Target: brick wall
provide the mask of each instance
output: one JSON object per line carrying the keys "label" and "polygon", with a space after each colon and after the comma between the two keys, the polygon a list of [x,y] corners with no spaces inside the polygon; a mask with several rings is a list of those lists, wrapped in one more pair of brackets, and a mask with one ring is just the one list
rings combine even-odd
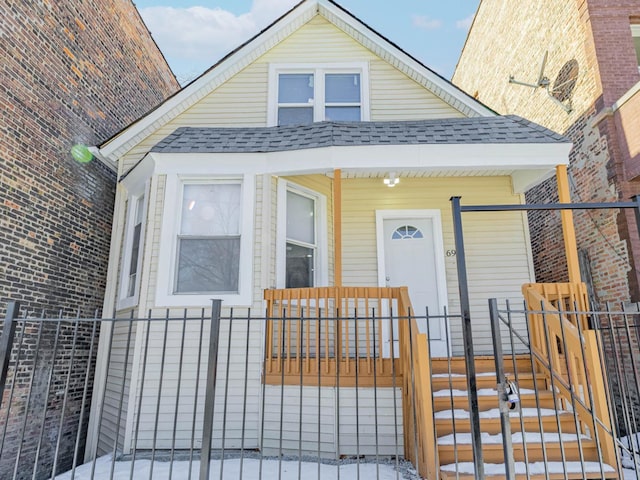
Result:
{"label": "brick wall", "polygon": [[[569,170],[573,201],[602,202],[628,199],[628,186],[624,180],[625,163],[613,124],[608,119],[594,126],[593,120],[604,107],[609,106],[638,80],[638,71],[634,53],[629,24],[631,11],[640,9],[633,0],[580,0],[561,2],[546,0],[524,3],[514,10],[498,0],[483,0],[453,79],[455,83],[501,113],[511,113],[523,116],[566,135],[574,142]],[[629,215],[615,211],[574,213],[579,249],[583,250],[591,261],[594,288],[599,300],[624,302],[637,299],[638,293],[633,258],[630,254],[630,233],[636,226],[628,223]],[[529,214],[537,281],[567,280],[559,215],[547,213]],[[519,80],[535,83],[539,70],[539,61],[548,50],[548,60],[544,73],[553,85],[562,66],[573,58],[578,62],[579,74],[569,104],[574,111],[568,113],[551,100],[543,88],[534,89],[508,83],[510,74]],[[528,202],[548,202],[557,200],[554,178],[527,192]]]}
{"label": "brick wall", "polygon": [[[17,300],[30,312],[44,310],[55,315],[58,308],[88,316],[102,306],[108,257],[115,184],[115,174],[98,160],[83,165],[74,161],[68,152],[75,143],[99,144],[154,107],[179,87],[131,2],[127,0],[60,2],[49,0],[18,2],[11,0],[0,5],[0,30],[4,33],[0,47],[0,240],[0,315],[4,312],[8,300]],[[19,424],[25,411],[25,389],[34,374],[26,437],[18,467],[19,475],[31,478],[36,438],[40,432],[40,413],[49,405],[38,477],[44,477],[51,465],[52,448],[59,420],[58,399],[46,393],[47,362],[53,355],[54,328],[45,331],[37,368],[28,367],[16,384],[7,437],[0,459],[0,477],[5,478],[8,467],[12,473],[19,442],[11,425]],[[74,439],[81,403],[77,396],[69,400],[65,422],[65,443]],[[85,336],[79,344],[77,371],[82,372],[88,358],[89,342]],[[60,363],[70,350],[63,348],[58,353]],[[59,468],[65,469],[71,461],[67,454]],[[7,411],[0,412],[0,423],[5,421]],[[27,343],[33,348],[34,338]]]}
{"label": "brick wall", "polygon": [[[482,0],[480,7],[453,79],[455,83],[499,112],[520,115],[564,134],[573,141],[569,170],[573,202],[609,202],[625,200],[640,192],[640,183],[634,178],[639,171],[637,116],[640,100],[632,99],[613,115],[605,115],[606,109],[611,106],[640,80],[629,23],[640,14],[640,4],[635,0],[579,0],[560,2],[549,0],[519,3],[516,10],[499,0]],[[640,244],[633,212],[612,210],[573,212],[579,251],[588,262],[593,292],[599,302],[611,301],[618,305],[640,299],[637,265],[640,260]],[[567,281],[559,213],[534,212],[529,214],[536,277],[539,282]],[[553,84],[561,66],[574,58],[579,64],[579,74],[571,99],[572,112],[568,113],[550,100],[547,91],[508,84],[509,75],[534,84],[538,74],[537,60],[545,51],[550,52],[545,74]],[[540,203],[558,201],[554,177],[530,190],[526,196],[529,203]],[[636,332],[624,340],[620,359],[623,364],[637,363],[640,353]],[[608,367],[613,368],[611,346],[606,344]],[[636,413],[640,412],[637,394],[632,399]],[[613,375],[609,375],[617,392],[619,380]],[[629,378],[631,386],[636,379]]]}

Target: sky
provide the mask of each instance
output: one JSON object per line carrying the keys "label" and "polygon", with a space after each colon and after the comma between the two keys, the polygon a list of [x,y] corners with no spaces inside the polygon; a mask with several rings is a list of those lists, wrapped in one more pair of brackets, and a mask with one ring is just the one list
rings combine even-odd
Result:
{"label": "sky", "polygon": [[[296,4],[300,0],[133,0],[146,24],[180,82],[184,84],[196,77],[229,52],[244,42]],[[480,0],[338,0],[338,3],[371,27],[447,79],[451,78],[473,17]]]}

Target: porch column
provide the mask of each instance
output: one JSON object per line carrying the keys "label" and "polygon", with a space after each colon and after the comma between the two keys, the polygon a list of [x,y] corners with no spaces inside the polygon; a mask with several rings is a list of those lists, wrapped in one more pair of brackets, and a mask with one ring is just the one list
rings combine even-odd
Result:
{"label": "porch column", "polygon": [[341,173],[340,169],[334,169],[333,190],[333,218],[334,240],[334,285],[338,287],[342,287],[342,208]]}
{"label": "porch column", "polygon": [[[574,283],[580,283],[581,279],[574,223],[573,222],[573,214],[571,210],[561,210],[561,218],[567,265],[568,269],[569,282]],[[568,178],[567,165],[557,165],[556,172],[559,202],[562,203],[571,203],[570,191]]]}

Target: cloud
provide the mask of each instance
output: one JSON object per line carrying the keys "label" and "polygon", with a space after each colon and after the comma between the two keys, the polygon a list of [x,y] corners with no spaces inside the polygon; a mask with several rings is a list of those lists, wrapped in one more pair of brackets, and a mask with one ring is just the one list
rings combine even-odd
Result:
{"label": "cloud", "polygon": [[463,19],[456,21],[456,26],[458,29],[467,30],[471,27],[474,18],[474,14],[472,14],[467,17]]}
{"label": "cloud", "polygon": [[248,39],[296,4],[299,0],[254,0],[249,12],[238,15],[223,9],[198,6],[183,8],[160,6],[140,9],[140,13],[151,33],[170,63],[172,58],[189,59],[212,63]]}
{"label": "cloud", "polygon": [[422,15],[418,15],[414,14],[412,17],[412,22],[413,26],[421,29],[428,30],[432,30],[440,28],[443,25],[441,20],[429,18],[428,16]]}

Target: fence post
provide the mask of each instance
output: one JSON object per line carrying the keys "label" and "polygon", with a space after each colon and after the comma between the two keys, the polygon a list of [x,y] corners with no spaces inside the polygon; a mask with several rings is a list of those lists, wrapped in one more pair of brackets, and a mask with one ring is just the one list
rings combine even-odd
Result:
{"label": "fence post", "polygon": [[2,330],[2,334],[0,336],[0,408],[2,405],[2,401],[11,353],[16,327],[16,322],[14,321],[19,311],[20,306],[18,302],[12,301],[7,303],[7,308]]}
{"label": "fence post", "polygon": [[217,363],[220,327],[221,300],[215,298],[212,303],[211,321],[209,339],[209,348],[207,368],[207,376],[205,398],[203,427],[200,462],[200,480],[208,480],[210,472],[210,464],[212,441],[215,397],[215,391],[217,371]]}
{"label": "fence post", "polygon": [[497,299],[491,298],[489,301],[489,306],[493,341],[494,357],[496,372],[497,388],[499,399],[499,406],[501,425],[505,467],[505,479],[510,480],[515,480],[515,465],[512,442],[510,419],[510,407],[507,398],[507,383],[504,368],[504,361],[498,311]]}
{"label": "fence post", "polygon": [[467,389],[469,397],[469,408],[475,478],[479,480],[484,480],[485,476],[481,437],[478,396],[477,391],[477,380],[475,368],[475,359],[470,310],[470,304],[464,244],[460,197],[451,197],[453,218],[459,291],[462,319],[462,325],[467,383]]}

